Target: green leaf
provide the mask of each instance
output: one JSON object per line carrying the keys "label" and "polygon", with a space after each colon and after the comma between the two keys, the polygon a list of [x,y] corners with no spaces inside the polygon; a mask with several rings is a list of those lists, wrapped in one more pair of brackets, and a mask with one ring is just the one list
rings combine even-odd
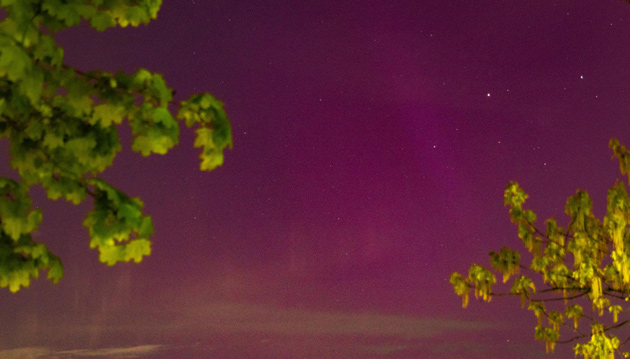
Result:
{"label": "green leaf", "polygon": [[522,276],[515,280],[510,290],[510,293],[515,294],[520,296],[521,300],[521,307],[524,307],[525,300],[531,297],[531,294],[535,293],[536,289],[534,284],[530,278]]}
{"label": "green leaf", "polygon": [[525,201],[529,196],[519,187],[518,183],[514,182],[510,182],[507,187],[504,193],[504,205],[520,209]]}
{"label": "green leaf", "polygon": [[166,107],[172,100],[172,92],[167,86],[162,76],[158,74],[153,74],[151,81],[151,95],[159,100],[159,106]]}
{"label": "green leaf", "polygon": [[618,313],[622,312],[622,307],[619,305],[613,305],[608,308],[609,310],[613,315],[613,321],[615,324],[618,320]]}
{"label": "green leaf", "polygon": [[519,269],[520,254],[515,251],[511,251],[508,247],[503,247],[499,253],[494,252],[490,252],[491,262],[492,265],[495,269],[503,274],[503,283],[507,282],[510,276],[517,273]]}
{"label": "green leaf", "polygon": [[7,178],[0,178],[0,229],[11,238],[16,241],[23,235],[36,230],[42,217],[40,210],[31,210],[31,201],[27,194],[27,187],[24,185]]}
{"label": "green leaf", "polygon": [[84,225],[89,229],[91,239],[89,247],[98,249],[100,253],[99,261],[112,265],[120,261],[126,261],[133,260],[138,263],[143,256],[150,254],[150,243],[147,237],[154,231],[150,217],[142,215],[141,211],[143,204],[138,198],[130,198],[101,180],[92,181],[94,186],[95,196],[94,210],[90,212],[84,221]]}
{"label": "green leaf", "polygon": [[545,312],[545,307],[544,302],[535,302],[531,301],[527,309],[533,311],[538,321],[538,326],[542,326],[542,318]]}
{"label": "green leaf", "polygon": [[565,311],[565,315],[566,317],[574,320],[574,330],[577,330],[578,326],[578,322],[582,316],[583,314],[583,310],[581,306],[579,305],[571,305],[566,307]]}
{"label": "green leaf", "polygon": [[[620,171],[622,175],[626,175],[630,173],[630,151],[627,150],[625,146],[621,145],[617,139],[614,138],[610,140],[609,146],[613,151],[613,155],[618,159],[620,167]],[[630,175],[629,177],[629,184],[630,182]]]}
{"label": "green leaf", "polygon": [[108,127],[112,124],[120,124],[125,114],[125,110],[122,106],[106,103],[94,106],[93,111],[94,111],[90,122],[92,124],[98,123],[102,127]]}
{"label": "green leaf", "polygon": [[78,137],[70,140],[65,143],[66,150],[75,154],[75,158],[82,164],[87,164],[93,160],[93,151],[97,143],[94,138],[88,137]]}
{"label": "green leaf", "polygon": [[453,286],[454,290],[457,295],[462,296],[462,307],[467,308],[469,291],[470,288],[468,284],[464,279],[459,273],[455,272],[450,276],[450,282]]}
{"label": "green leaf", "polygon": [[116,22],[112,14],[105,12],[99,12],[92,16],[90,21],[90,25],[98,31],[103,31],[108,28],[116,26]]}
{"label": "green leaf", "polygon": [[31,67],[27,76],[23,80],[20,87],[22,92],[28,97],[32,104],[36,105],[40,98],[43,88],[44,77],[43,72],[40,67]]}
{"label": "green leaf", "polygon": [[142,117],[135,118],[132,125],[134,141],[131,149],[137,152],[141,152],[143,156],[147,156],[153,153],[164,154],[178,142],[179,132],[179,127],[174,119],[168,110],[164,108],[152,108],[150,109],[145,109]]}
{"label": "green leaf", "polygon": [[127,27],[130,23],[133,26],[137,26],[142,23],[145,23],[149,21],[149,17],[147,12],[143,9],[137,6],[131,6],[126,9],[124,16],[120,16],[118,19],[119,24],[123,27]]}
{"label": "green leaf", "polygon": [[494,275],[488,270],[482,266],[478,265],[473,265],[469,268],[469,272],[467,280],[468,283],[474,286],[475,298],[481,297],[485,301],[490,301],[492,296],[492,285],[496,283],[496,279]]}
{"label": "green leaf", "polygon": [[31,68],[32,62],[29,56],[23,49],[6,39],[2,39],[0,42],[0,76],[7,76],[12,82],[18,82],[26,77],[27,73]]}
{"label": "green leaf", "polygon": [[152,78],[152,74],[148,71],[145,69],[139,69],[131,78],[131,84],[133,87],[137,87],[141,88],[146,86],[150,82]]}
{"label": "green leaf", "polygon": [[48,131],[44,136],[43,145],[47,147],[52,150],[58,147],[61,147],[64,143],[63,137],[52,131]]}
{"label": "green leaf", "polygon": [[71,202],[76,205],[82,202],[87,196],[87,191],[84,185],[66,176],[58,175],[46,177],[42,180],[42,185],[47,191],[47,195],[49,199],[56,200],[59,198],[63,198]]}

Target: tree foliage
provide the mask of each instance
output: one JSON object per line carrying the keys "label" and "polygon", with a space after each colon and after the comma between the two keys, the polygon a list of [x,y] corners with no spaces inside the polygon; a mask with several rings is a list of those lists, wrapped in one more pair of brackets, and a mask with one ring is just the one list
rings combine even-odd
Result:
{"label": "tree foliage", "polygon": [[[565,212],[570,218],[566,227],[559,227],[555,218],[547,219],[544,231],[536,225],[536,213],[522,206],[529,195],[515,182],[509,183],[504,195],[504,204],[509,207],[510,220],[518,227],[518,236],[533,259],[528,267],[520,264],[520,253],[504,247],[498,252],[490,252],[491,264],[495,271],[502,274],[504,284],[513,278],[509,292],[500,294],[520,297],[521,306],[531,310],[537,319],[534,338],[545,342],[547,351],[553,351],[556,343],[578,342],[573,347],[576,354],[588,359],[613,359],[616,353],[628,357],[629,353],[621,351],[622,345],[630,341],[630,337],[619,339],[617,329],[630,325],[630,319],[619,322],[619,314],[629,309],[623,303],[630,299],[630,200],[624,182],[618,180],[608,192],[606,214],[601,221],[592,212],[592,202],[587,192],[580,190],[566,201]],[[495,276],[489,269],[476,264],[471,266],[466,277],[456,272],[450,277],[455,293],[463,298],[463,307],[467,306],[470,289],[477,296],[488,302],[494,294],[492,288],[496,281]],[[613,138],[609,144],[615,157],[619,160],[621,173],[627,176],[630,172],[630,151]],[[568,339],[560,341],[561,331],[570,333]],[[526,271],[534,276],[517,275],[520,270]],[[587,314],[585,308],[591,307],[592,315]]]}
{"label": "tree foliage", "polygon": [[[151,252],[149,237],[153,231],[151,218],[142,213],[143,204],[140,199],[129,197],[98,177],[112,162],[121,147],[117,129],[124,121],[130,126],[133,134],[132,150],[147,156],[154,153],[164,154],[178,143],[179,119],[196,131],[195,147],[201,147],[201,170],[211,170],[223,163],[223,150],[232,145],[230,124],[224,111],[222,103],[207,93],[197,94],[178,104],[173,103],[172,91],[166,84],[162,76],[143,69],[131,74],[100,71],[83,72],[64,64],[64,50],[55,43],[54,34],[59,30],[85,23],[100,31],[116,26],[138,26],[156,18],[162,0],[0,0],[5,15],[0,24],[0,139],[7,138],[10,142],[11,165],[19,173],[20,181],[0,177],[0,287],[7,287],[13,292],[30,283],[31,278],[37,277],[40,269],[47,270],[48,276],[55,283],[63,276],[61,260],[49,251],[44,244],[33,242],[31,235],[42,219],[41,211],[32,209],[28,191],[31,186],[41,184],[51,200],[62,198],[75,204],[81,203],[89,197],[94,201],[94,209],[88,213],[83,223],[89,232],[90,246],[100,251],[100,261],[112,265],[120,261],[139,261]],[[177,106],[176,119],[169,110],[169,105]]]}

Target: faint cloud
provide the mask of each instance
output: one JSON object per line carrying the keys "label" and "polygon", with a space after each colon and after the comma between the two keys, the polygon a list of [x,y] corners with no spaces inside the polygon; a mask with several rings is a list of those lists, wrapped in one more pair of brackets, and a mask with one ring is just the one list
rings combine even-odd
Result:
{"label": "faint cloud", "polygon": [[37,347],[31,348],[20,348],[8,350],[0,350],[0,358],[5,359],[67,359],[93,357],[105,357],[108,359],[127,359],[140,358],[145,355],[153,353],[164,348],[160,345],[145,345],[141,346],[118,348],[77,349],[73,350],[56,351],[49,348],[41,348]]}
{"label": "faint cloud", "polygon": [[[196,302],[175,306],[172,313],[157,313],[147,321],[147,316],[124,315],[120,313],[109,313],[105,323],[67,323],[40,327],[41,334],[49,340],[69,338],[88,347],[100,342],[100,338],[125,338],[159,343],[166,340],[172,345],[181,338],[209,343],[221,350],[222,340],[234,340],[241,345],[273,353],[283,353],[287,350],[285,346],[276,346],[276,340],[283,342],[292,337],[297,341],[293,349],[296,354],[310,352],[322,353],[326,350],[339,354],[338,358],[343,358],[342,353],[348,352],[347,358],[365,355],[373,358],[397,357],[401,355],[413,354],[419,349],[415,346],[428,340],[447,338],[465,332],[493,331],[502,328],[497,322],[459,320],[382,314],[372,312],[358,313],[290,308],[269,305],[213,301],[202,303]],[[17,359],[80,359],[97,358],[118,359],[149,358],[157,351],[168,351],[170,347],[155,345],[145,345],[132,347],[49,351],[45,348],[20,349],[20,353],[0,352],[0,358]],[[244,344],[237,338],[248,338]],[[263,341],[250,344],[250,339]]]}
{"label": "faint cloud", "polygon": [[196,329],[220,332],[250,332],[295,335],[349,335],[379,337],[387,336],[408,339],[429,338],[457,331],[473,331],[496,328],[496,325],[488,322],[480,322],[411,317],[399,315],[386,315],[370,313],[359,314],[353,313],[313,311],[248,304],[222,303],[216,302],[190,309],[185,317],[180,320],[178,324],[184,327],[192,327]]}
{"label": "faint cloud", "polygon": [[139,358],[144,355],[149,354],[162,349],[162,345],[143,345],[141,346],[118,348],[83,349],[64,351],[54,353],[60,355],[67,355],[71,358],[76,357],[106,357],[109,359],[122,359]]}
{"label": "faint cloud", "polygon": [[0,350],[0,358],[7,359],[31,359],[46,358],[50,358],[51,350],[46,348],[34,347],[29,347],[25,348],[20,348],[5,350]]}

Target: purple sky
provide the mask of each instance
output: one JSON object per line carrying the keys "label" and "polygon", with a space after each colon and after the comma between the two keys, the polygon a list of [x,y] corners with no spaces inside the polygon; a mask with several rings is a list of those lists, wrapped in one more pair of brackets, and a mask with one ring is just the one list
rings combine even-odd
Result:
{"label": "purple sky", "polygon": [[[465,311],[447,279],[452,271],[465,272],[471,263],[489,264],[487,253],[506,245],[519,250],[523,247],[503,205],[503,191],[508,181],[517,180],[531,196],[527,204],[543,219],[556,215],[565,224],[564,201],[580,187],[591,193],[597,215],[604,215],[606,191],[620,175],[607,143],[613,137],[630,146],[630,22],[630,7],[624,1],[381,1],[169,1],[165,1],[156,21],[141,28],[113,29],[100,34],[85,27],[62,32],[56,38],[65,48],[65,62],[84,70],[96,69],[133,71],[141,67],[163,74],[181,101],[193,93],[208,91],[223,101],[233,125],[234,149],[227,152],[225,165],[212,173],[200,173],[191,131],[182,130],[180,145],[165,156],[142,157],[130,151],[129,130],[121,126],[124,150],[103,177],[130,195],[141,197],[154,222],[153,253],[140,264],[121,264],[111,267],[98,263],[98,253],[88,248],[88,233],[81,224],[91,205],[47,201],[40,188],[33,191],[34,201],[44,209],[44,220],[36,237],[62,258],[66,275],[57,286],[42,278],[16,294],[0,291],[0,357],[17,358],[203,358],[399,359],[422,358],[538,358],[544,355],[545,343],[534,341],[535,316],[520,307],[517,298],[496,298],[490,304],[473,301]],[[558,346],[554,358],[574,358],[570,345]],[[1,159],[6,164],[7,144],[3,141]],[[16,176],[6,165],[0,175]]]}

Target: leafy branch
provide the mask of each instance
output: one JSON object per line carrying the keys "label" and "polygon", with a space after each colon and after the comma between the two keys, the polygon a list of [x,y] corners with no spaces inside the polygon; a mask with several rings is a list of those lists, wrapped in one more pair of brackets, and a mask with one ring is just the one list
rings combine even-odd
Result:
{"label": "leafy branch", "polygon": [[[131,149],[143,155],[165,154],[179,142],[180,121],[196,132],[194,147],[200,148],[200,170],[211,171],[224,163],[224,150],[232,146],[231,126],[221,102],[208,93],[196,94],[183,101],[173,103],[173,93],[161,75],[141,69],[132,74],[79,70],[64,64],[63,49],[57,45],[53,35],[59,30],[78,25],[82,20],[99,31],[116,26],[140,26],[156,18],[162,0],[118,0],[114,1],[86,0],[65,1],[49,0],[3,0],[0,5],[6,14],[0,24],[0,139],[6,138],[10,141],[11,165],[19,174],[20,182],[0,177],[0,286],[16,291],[25,286],[43,269],[55,283],[63,274],[62,262],[42,244],[33,242],[29,234],[36,230],[42,218],[40,210],[32,210],[28,190],[32,185],[42,185],[51,200],[63,198],[77,205],[90,196],[95,206],[82,223],[89,229],[90,247],[99,249],[101,261],[110,265],[123,261],[133,260],[137,262],[150,253],[149,237],[153,231],[151,217],[144,215],[142,200],[128,196],[99,178],[99,174],[112,164],[121,147],[116,127],[125,122],[131,127],[133,137]],[[168,108],[176,109],[175,117]]]}
{"label": "leafy branch", "polygon": [[[494,270],[502,274],[504,284],[513,278],[509,293],[497,293],[491,289],[496,282],[494,274],[483,266],[472,264],[466,277],[454,272],[450,279],[456,294],[462,296],[462,306],[467,307],[470,289],[474,291],[476,297],[488,301],[494,296],[519,296],[522,308],[526,304],[538,319],[534,338],[545,342],[547,351],[553,351],[556,343],[567,343],[589,338],[587,334],[578,328],[582,318],[588,319],[591,329],[590,341],[576,344],[573,351],[585,359],[612,358],[630,338],[622,342],[609,332],[628,325],[630,320],[624,320],[618,323],[618,315],[625,310],[622,306],[630,295],[630,202],[624,182],[618,181],[608,192],[606,214],[602,221],[593,216],[591,199],[585,191],[579,190],[566,201],[565,212],[571,219],[566,229],[558,226],[555,219],[551,218],[546,221],[547,231],[543,232],[536,225],[536,213],[522,207],[528,196],[515,181],[509,183],[504,194],[504,204],[509,207],[510,220],[517,226],[518,237],[532,257],[530,266],[520,264],[520,253],[504,247],[498,252],[490,252],[490,262]],[[630,152],[616,140],[612,139],[609,145],[619,162],[622,175],[630,174]],[[593,310],[601,317],[606,312],[612,316],[605,319],[615,324],[606,326],[593,317],[584,314],[582,306],[575,303],[583,299],[589,301]],[[572,330],[578,335],[559,342],[560,327],[571,327],[564,322],[565,318],[573,320]],[[547,288],[537,291],[533,280],[525,275],[514,276],[520,269],[539,276]],[[546,310],[545,303],[564,302],[564,313]],[[560,293],[556,296],[539,296],[535,294]],[[548,326],[543,325],[542,318],[547,318]],[[571,253],[573,261],[566,255]]]}

